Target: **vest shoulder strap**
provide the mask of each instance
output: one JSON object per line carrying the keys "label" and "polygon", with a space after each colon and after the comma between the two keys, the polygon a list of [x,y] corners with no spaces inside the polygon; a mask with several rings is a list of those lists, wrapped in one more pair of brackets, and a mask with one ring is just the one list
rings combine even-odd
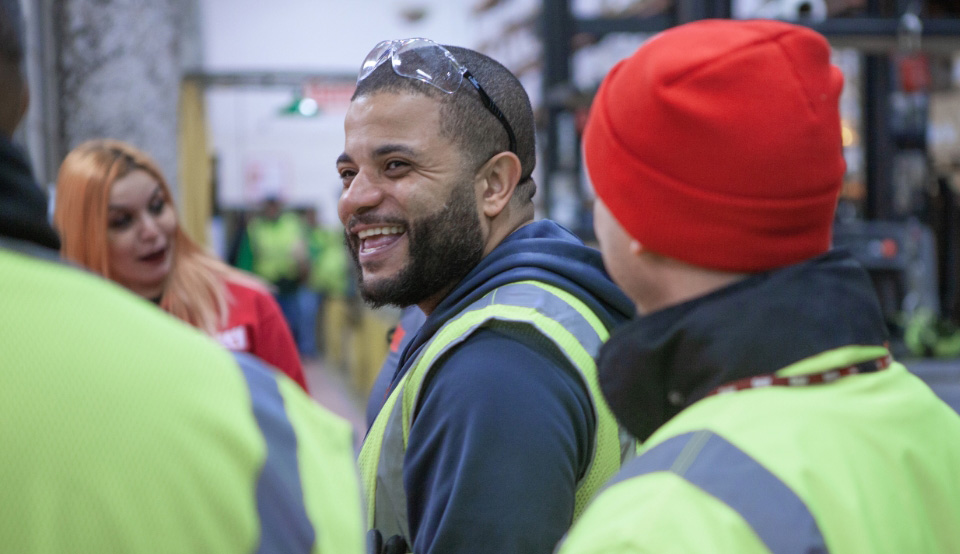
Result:
{"label": "vest shoulder strap", "polygon": [[723,502],[738,513],[751,527],[773,554],[827,553],[825,540],[815,519],[803,500],[784,482],[748,454],[719,435],[707,430],[699,430],[672,437],[656,445],[623,466],[621,472],[606,485],[610,487],[624,481],[655,472],[671,472]]}
{"label": "vest shoulder strap", "polygon": [[452,349],[463,342],[475,331],[491,321],[528,323],[556,344],[560,351],[587,381],[592,396],[600,390],[589,386],[589,373],[596,375],[595,356],[610,334],[600,320],[584,303],[571,294],[551,285],[535,281],[521,281],[498,287],[469,306],[454,318],[444,324],[424,346],[410,371],[404,387],[402,402],[403,440],[406,445],[415,409],[419,402],[423,383],[436,366],[435,362]]}

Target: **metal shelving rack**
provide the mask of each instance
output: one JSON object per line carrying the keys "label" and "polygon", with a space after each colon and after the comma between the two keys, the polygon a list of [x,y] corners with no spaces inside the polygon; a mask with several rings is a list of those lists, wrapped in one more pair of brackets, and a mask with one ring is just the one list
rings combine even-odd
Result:
{"label": "metal shelving rack", "polygon": [[[577,19],[571,12],[571,0],[543,0],[540,32],[543,45],[542,104],[544,125],[541,140],[542,180],[540,190],[543,215],[553,218],[561,184],[570,187],[584,209],[590,204],[581,181],[580,135],[571,124],[570,112],[587,108],[592,91],[578,91],[573,83],[572,64],[576,44],[593,43],[612,33],[655,33],[680,24],[699,19],[732,17],[732,0],[675,0],[666,13],[645,17]],[[906,234],[903,229],[916,229],[916,222],[890,223],[897,217],[894,194],[894,159],[902,150],[894,135],[890,98],[897,84],[894,80],[893,57],[902,47],[905,14],[925,14],[929,4],[946,2],[951,7],[954,0],[865,0],[861,14],[793,22],[808,26],[824,35],[835,48],[855,49],[863,55],[860,69],[861,125],[865,190],[858,227],[867,236],[848,240],[861,240],[856,246],[865,251],[869,240],[878,241],[878,233],[899,229],[900,236]],[[959,304],[960,268],[955,250],[960,249],[956,236],[944,236],[940,249],[940,282],[929,275],[937,264],[937,253],[927,246],[922,257],[908,257],[905,252],[897,261],[899,274],[897,287],[912,288],[914,294],[932,300],[926,304],[936,309],[948,310],[950,301]],[[951,17],[923,17],[919,37],[920,51],[930,54],[955,54],[960,51],[960,13]],[[593,235],[589,210],[581,209],[572,228],[588,241]],[[866,267],[875,261],[878,290],[883,297],[884,279],[890,282],[881,265],[892,260],[867,260]],[[905,292],[894,294],[899,310],[907,303]],[[919,250],[907,240],[905,250]],[[914,273],[922,273],[923,283],[912,277]]]}
{"label": "metal shelving rack", "polygon": [[[579,179],[580,160],[561,162],[561,142],[571,137],[560,137],[562,116],[571,111],[571,98],[577,94],[572,84],[571,65],[574,52],[573,37],[588,34],[594,42],[611,33],[653,33],[690,21],[707,18],[729,18],[732,12],[731,0],[675,0],[669,12],[649,17],[605,18],[576,18],[571,12],[571,0],[544,0],[540,28],[543,45],[543,99],[546,118],[542,149],[543,184],[542,189],[544,215],[551,216],[555,200],[551,185],[559,178]],[[867,190],[864,214],[867,220],[888,218],[892,211],[892,158],[896,148],[890,128],[890,110],[887,100],[892,89],[889,53],[897,49],[902,14],[911,6],[921,13],[925,2],[914,0],[867,0],[863,15],[829,18],[822,21],[794,21],[808,26],[825,35],[834,47],[856,49],[865,54],[863,69],[863,128]],[[960,51],[960,18],[923,19],[922,49],[927,52],[946,53]],[[589,236],[590,229],[575,229]],[[574,138],[579,152],[579,137]]]}

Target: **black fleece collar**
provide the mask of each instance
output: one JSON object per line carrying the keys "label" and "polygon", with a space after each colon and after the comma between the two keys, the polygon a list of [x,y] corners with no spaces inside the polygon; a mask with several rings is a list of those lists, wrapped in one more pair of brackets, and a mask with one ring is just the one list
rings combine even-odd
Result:
{"label": "black fleece collar", "polygon": [[4,137],[0,137],[0,235],[33,243],[56,250],[60,248],[59,238],[47,221],[47,197],[34,181],[25,157],[15,146]]}
{"label": "black fleece collar", "polygon": [[771,373],[793,363],[828,350],[849,345],[883,345],[887,339],[886,327],[869,276],[848,253],[833,251],[806,263],[754,276],[703,297],[635,319],[618,329],[602,350],[598,360],[601,387],[615,415],[628,430],[642,440],[679,412],[720,385],[744,378]]}

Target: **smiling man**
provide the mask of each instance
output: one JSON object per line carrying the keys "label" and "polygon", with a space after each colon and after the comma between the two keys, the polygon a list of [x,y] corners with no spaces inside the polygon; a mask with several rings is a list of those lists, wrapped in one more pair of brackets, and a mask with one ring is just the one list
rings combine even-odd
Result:
{"label": "smiling man", "polygon": [[338,209],[360,277],[360,292],[371,305],[418,306],[428,318],[399,355],[385,400],[365,440],[360,459],[375,552],[549,552],[601,483],[619,468],[622,446],[617,425],[599,392],[593,358],[612,327],[628,318],[633,306],[604,273],[599,255],[553,221],[534,221],[532,172],[535,164],[534,121],[528,97],[517,79],[498,62],[468,49],[441,46],[422,38],[379,43],[364,61],[345,123],[345,150],[336,163],[344,185]]}

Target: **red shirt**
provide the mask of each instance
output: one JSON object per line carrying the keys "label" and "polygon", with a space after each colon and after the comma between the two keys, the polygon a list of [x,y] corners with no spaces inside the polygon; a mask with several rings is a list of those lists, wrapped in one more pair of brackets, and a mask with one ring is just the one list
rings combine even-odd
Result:
{"label": "red shirt", "polygon": [[227,288],[232,298],[230,302],[227,324],[218,331],[217,338],[222,345],[230,350],[251,353],[284,373],[296,382],[306,391],[307,387],[299,354],[291,332],[278,304],[270,293],[266,290],[228,281]]}

